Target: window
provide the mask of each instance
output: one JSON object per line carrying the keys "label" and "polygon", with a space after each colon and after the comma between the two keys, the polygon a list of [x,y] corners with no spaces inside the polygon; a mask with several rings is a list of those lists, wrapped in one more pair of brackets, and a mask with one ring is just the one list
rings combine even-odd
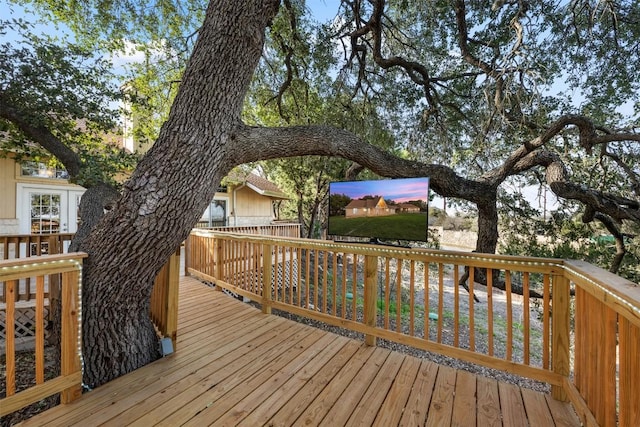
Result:
{"label": "window", "polygon": [[205,227],[213,227],[226,226],[227,210],[227,200],[213,200],[207,208],[203,214],[203,215],[198,223],[198,226]]}
{"label": "window", "polygon": [[65,180],[69,178],[68,172],[63,168],[54,168],[50,167],[44,163],[29,161],[21,164],[21,175],[23,176],[43,178],[54,179],[61,179]]}
{"label": "window", "polygon": [[38,234],[60,233],[60,220],[61,198],[59,194],[35,193],[30,193],[30,210],[31,214],[30,227],[31,233]]}

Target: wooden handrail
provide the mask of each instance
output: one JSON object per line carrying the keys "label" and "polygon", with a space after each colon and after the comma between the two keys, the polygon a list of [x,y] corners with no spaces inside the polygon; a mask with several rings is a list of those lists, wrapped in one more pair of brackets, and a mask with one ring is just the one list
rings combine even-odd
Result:
{"label": "wooden handrail", "polygon": [[[159,331],[166,337],[171,337],[175,350],[177,330],[177,290],[179,278],[180,255],[178,251],[168,262],[156,277],[151,305],[151,316]],[[0,258],[7,261],[6,266],[13,265],[19,266],[24,264],[24,258],[29,258],[33,256],[60,254],[64,253],[74,235],[73,233],[62,233],[60,234],[32,234],[4,235],[0,236]],[[34,306],[37,296],[35,289],[35,282],[29,277],[23,278],[12,293],[14,301],[20,301],[22,307],[27,308]],[[44,292],[44,298],[51,306],[59,297],[59,289],[60,285],[58,276],[53,276],[47,281]],[[5,306],[6,298],[6,282],[2,282],[0,289],[0,308]]]}
{"label": "wooden handrail", "polygon": [[244,234],[273,236],[297,238],[300,237],[300,224],[296,223],[285,223],[281,224],[258,225],[236,226],[228,226],[204,228],[202,230],[213,231],[218,231]]}
{"label": "wooden handrail", "polygon": [[[86,253],[74,253],[70,254],[38,256],[17,260],[0,260],[0,281],[7,283],[5,348],[6,352],[6,397],[0,400],[0,415],[3,416],[30,404],[57,393],[61,393],[61,403],[68,403],[80,396],[82,380],[79,349],[81,337],[80,332],[81,306],[80,302],[82,259],[86,257]],[[16,392],[15,381],[15,338],[14,334],[15,312],[15,300],[13,296],[20,281],[28,278],[36,278],[36,317],[39,321],[35,324],[36,332],[36,386],[23,391]],[[62,314],[60,376],[44,382],[44,281],[56,275],[61,275],[62,291]]]}
{"label": "wooden handrail", "polygon": [[[368,344],[374,344],[376,336],[549,383],[556,399],[571,401],[584,423],[605,425],[616,420],[622,425],[640,425],[637,397],[640,393],[640,381],[629,380],[640,376],[640,286],[589,264],[579,261],[401,248],[240,234],[208,230],[194,230],[187,242],[192,255],[186,266],[191,273],[240,295],[261,302],[266,313],[275,308],[363,333]],[[486,287],[487,317],[478,317],[472,295],[464,298],[456,284],[464,268],[470,274],[470,292],[483,288],[473,280],[476,273],[483,273],[488,284],[499,278],[504,282],[505,292]],[[516,295],[515,288],[528,292],[536,283],[540,286],[539,312],[534,308],[529,297]],[[506,300],[506,317],[500,317],[494,309],[500,298]],[[532,314],[540,316],[542,334],[532,332]],[[452,292],[455,305],[451,311],[443,304],[445,292]],[[515,319],[515,299],[522,308],[522,319]],[[459,342],[461,330],[471,337],[468,343]],[[575,299],[570,298],[571,288],[575,291]]]}

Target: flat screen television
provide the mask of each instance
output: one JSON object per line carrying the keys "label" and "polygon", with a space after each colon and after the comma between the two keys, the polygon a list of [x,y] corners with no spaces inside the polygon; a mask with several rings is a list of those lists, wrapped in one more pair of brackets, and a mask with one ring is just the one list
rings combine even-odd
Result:
{"label": "flat screen television", "polygon": [[332,182],[329,189],[329,206],[328,235],[333,236],[365,237],[375,241],[426,241],[428,232],[429,177],[416,178],[390,179],[377,180]]}

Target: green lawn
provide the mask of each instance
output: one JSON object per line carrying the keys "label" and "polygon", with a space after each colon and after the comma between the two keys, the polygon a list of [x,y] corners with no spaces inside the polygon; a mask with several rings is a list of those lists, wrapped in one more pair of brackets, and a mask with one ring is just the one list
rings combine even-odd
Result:
{"label": "green lawn", "polygon": [[346,218],[343,216],[334,216],[329,218],[329,231],[331,235],[375,237],[382,239],[420,241],[425,241],[427,232],[427,213],[410,214],[404,213],[394,215],[378,217]]}

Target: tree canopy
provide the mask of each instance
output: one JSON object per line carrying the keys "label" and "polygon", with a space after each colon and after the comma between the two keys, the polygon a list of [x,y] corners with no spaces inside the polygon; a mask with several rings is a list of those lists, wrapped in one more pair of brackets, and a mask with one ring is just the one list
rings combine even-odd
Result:
{"label": "tree canopy", "polygon": [[[209,3],[158,1],[125,0],[89,2],[33,0],[34,4],[77,29],[80,43],[122,46],[128,40],[147,50],[163,46],[164,54],[144,63],[144,71],[159,81],[165,90],[144,94],[150,106],[152,95],[165,97],[172,110],[158,121],[157,139],[125,185],[116,207],[102,219],[80,248],[88,253],[84,299],[107,302],[88,307],[85,320],[85,375],[91,386],[108,380],[155,358],[153,329],[146,314],[153,275],[187,235],[211,199],[217,183],[237,164],[308,155],[341,157],[356,163],[335,167],[351,174],[365,168],[382,177],[430,177],[431,188],[441,196],[471,203],[478,216],[478,251],[495,252],[499,241],[499,212],[532,212],[524,200],[505,190],[535,183],[544,185],[561,200],[570,216],[580,214],[584,224],[599,220],[616,239],[618,258],[622,259],[627,251],[623,231],[637,232],[640,221],[640,155],[638,127],[638,40],[640,8],[637,2],[555,1],[525,2],[436,1],[420,2],[373,0],[342,1],[332,22],[315,23],[303,1],[222,0]],[[177,66],[177,73],[154,73],[170,64]],[[114,321],[107,325],[97,320],[106,316]]]}
{"label": "tree canopy", "polygon": [[12,153],[17,159],[28,158],[34,160],[56,161],[66,169],[72,181],[88,188],[100,183],[114,183],[113,176],[120,171],[131,168],[135,163],[135,157],[120,149],[121,132],[118,125],[119,111],[111,105],[123,97],[112,81],[111,64],[87,49],[74,44],[35,34],[33,24],[20,20],[0,22],[4,30],[3,35],[13,31],[13,40],[2,43],[0,67],[0,128],[4,131],[0,146],[2,154]]}
{"label": "tree canopy", "polygon": [[[591,211],[603,213],[609,229],[619,229],[620,221],[634,220],[640,185],[638,177],[638,94],[637,61],[638,6],[632,2],[608,3],[588,1],[544,2],[451,2],[361,1],[336,3],[335,19],[317,23],[307,2],[286,0],[270,25],[264,51],[245,103],[245,121],[249,124],[274,126],[325,123],[345,129],[386,150],[425,163],[444,165],[460,177],[472,180],[493,192],[502,210],[515,208],[498,197],[506,184],[521,186],[545,184],[564,201],[571,200],[585,212],[585,221],[592,221]],[[147,60],[134,66],[136,91],[146,92],[137,107],[149,120],[140,120],[139,136],[154,140],[174,93],[197,36],[206,5],[203,1],[155,1],[151,8],[148,2],[133,0],[110,2],[55,2],[35,0],[28,2],[70,25],[84,43],[119,48],[128,42],[147,52]],[[436,180],[433,189],[441,195],[484,204],[466,192],[441,187]],[[585,183],[599,194],[589,196],[571,183]],[[496,237],[493,231],[482,250],[494,250]],[[478,206],[481,216],[496,217]]]}

